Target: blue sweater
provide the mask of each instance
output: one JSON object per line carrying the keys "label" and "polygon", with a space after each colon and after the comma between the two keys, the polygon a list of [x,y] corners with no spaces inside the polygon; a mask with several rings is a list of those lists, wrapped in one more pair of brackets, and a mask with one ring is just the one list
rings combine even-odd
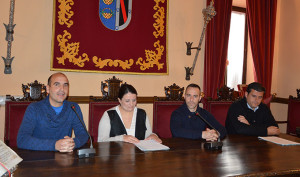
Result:
{"label": "blue sweater", "polygon": [[76,137],[74,139],[76,149],[84,145],[88,141],[88,136],[81,123],[77,117],[75,113],[71,108],[71,105],[74,104],[75,108],[81,119],[82,119],[82,113],[77,103],[70,102],[65,100],[63,106],[62,110],[57,116],[49,101],[49,96],[43,100],[38,102],[32,103],[27,108],[20,127],[17,138],[17,144],[18,148],[34,150],[51,151],[55,151],[55,145],[56,141],[62,139],[66,136],[72,137],[72,130],[73,128]]}
{"label": "blue sweater", "polygon": [[[201,139],[202,137],[202,132],[207,128],[205,127],[211,128],[193,112],[190,112],[185,102],[184,104],[174,111],[171,116],[170,127],[173,137],[177,137],[193,139]],[[226,131],[225,127],[220,124],[209,112],[203,109],[198,106],[197,111],[200,115],[216,129],[220,134],[220,138],[224,138],[226,135]]]}

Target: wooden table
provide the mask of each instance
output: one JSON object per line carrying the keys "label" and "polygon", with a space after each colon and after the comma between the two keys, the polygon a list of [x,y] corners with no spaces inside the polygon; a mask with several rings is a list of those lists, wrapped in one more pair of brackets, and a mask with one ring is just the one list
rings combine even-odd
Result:
{"label": "wooden table", "polygon": [[[14,173],[14,177],[24,177],[31,176],[46,177],[51,176],[55,177],[62,176],[68,177],[103,176],[108,177],[112,176],[125,177],[143,176],[150,177],[173,177],[182,176],[186,177],[201,176],[288,176],[300,176],[300,146],[282,146],[258,139],[257,137],[235,135],[226,137],[223,141],[224,145],[221,151],[211,151],[203,148],[203,141],[174,138],[163,140],[163,144],[169,146],[170,150],[166,151],[146,152],[142,152],[132,144],[120,142],[116,142],[94,143],[97,153],[94,158],[79,159],[74,153],[66,153],[50,152],[32,151],[16,149],[16,151],[24,160],[19,165],[17,169]],[[293,141],[300,142],[300,138],[282,134],[279,136]]]}

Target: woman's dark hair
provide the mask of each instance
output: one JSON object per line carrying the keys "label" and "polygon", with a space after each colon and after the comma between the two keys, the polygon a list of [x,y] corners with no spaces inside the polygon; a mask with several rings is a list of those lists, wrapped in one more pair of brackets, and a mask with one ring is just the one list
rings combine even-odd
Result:
{"label": "woman's dark hair", "polygon": [[118,98],[121,99],[122,99],[125,94],[129,93],[136,94],[137,96],[137,92],[135,88],[131,85],[124,83],[126,84],[122,84],[119,90]]}

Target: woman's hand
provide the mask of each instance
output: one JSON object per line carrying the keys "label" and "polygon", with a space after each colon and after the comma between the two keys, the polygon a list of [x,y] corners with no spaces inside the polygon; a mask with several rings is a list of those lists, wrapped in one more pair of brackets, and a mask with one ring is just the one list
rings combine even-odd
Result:
{"label": "woman's hand", "polygon": [[162,143],[162,141],[157,135],[152,133],[152,134],[148,136],[145,140],[154,140],[159,143]]}
{"label": "woman's hand", "polygon": [[124,142],[133,143],[138,143],[139,141],[137,138],[131,135],[123,135],[123,140]]}

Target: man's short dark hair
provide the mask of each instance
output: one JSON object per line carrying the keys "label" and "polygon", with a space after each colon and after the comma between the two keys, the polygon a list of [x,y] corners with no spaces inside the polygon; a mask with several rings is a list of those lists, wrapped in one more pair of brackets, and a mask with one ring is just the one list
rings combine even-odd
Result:
{"label": "man's short dark hair", "polygon": [[198,88],[200,91],[201,93],[201,89],[199,85],[192,83],[190,84],[186,87],[186,91],[189,87]]}
{"label": "man's short dark hair", "polygon": [[259,92],[265,92],[265,88],[259,83],[258,82],[254,82],[250,84],[249,84],[246,91],[249,93],[250,93],[252,89]]}

